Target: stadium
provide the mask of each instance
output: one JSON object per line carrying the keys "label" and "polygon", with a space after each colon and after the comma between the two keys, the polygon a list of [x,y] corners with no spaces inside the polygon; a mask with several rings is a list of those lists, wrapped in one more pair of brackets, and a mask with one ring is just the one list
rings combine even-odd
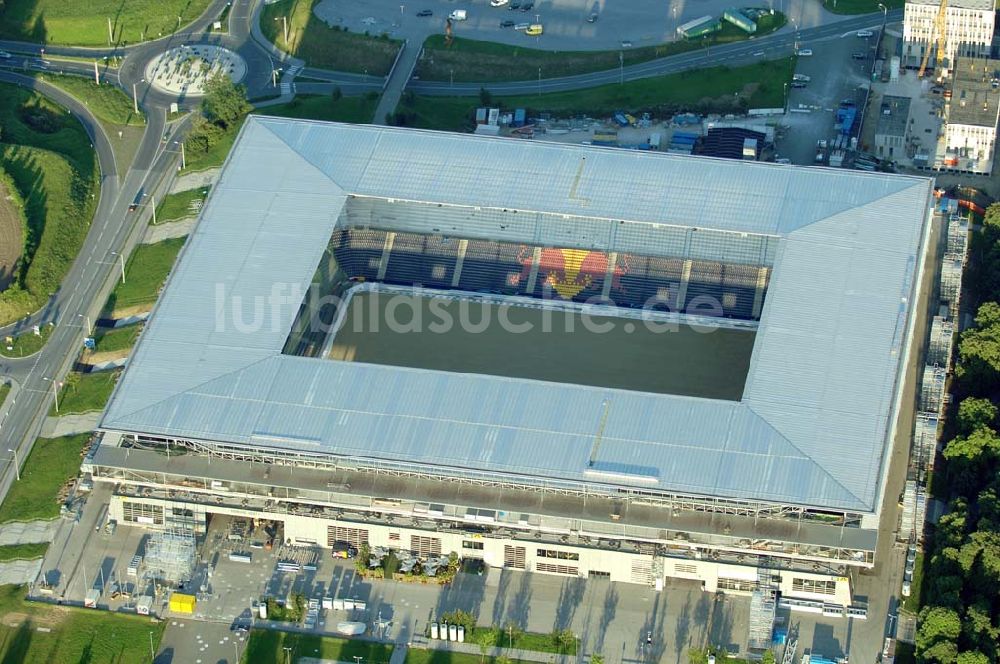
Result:
{"label": "stadium", "polygon": [[709,591],[753,593],[758,604],[777,594],[821,606],[852,604],[850,574],[873,565],[888,460],[903,399],[905,370],[924,304],[918,299],[932,225],[932,181],[928,179],[389,128],[254,117],[246,122],[101,420],[101,443],[85,460],[85,469],[114,488],[109,515],[122,523],[202,533],[215,514],[275,520],[292,546],[382,546],[426,556],[452,552],[499,567],[661,586],[670,577],[696,579]]}

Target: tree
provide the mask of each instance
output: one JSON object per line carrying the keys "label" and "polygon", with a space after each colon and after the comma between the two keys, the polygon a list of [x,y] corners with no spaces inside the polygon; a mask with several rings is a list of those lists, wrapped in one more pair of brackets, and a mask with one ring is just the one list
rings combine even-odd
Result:
{"label": "tree", "polygon": [[959,364],[955,373],[966,383],[965,388],[979,393],[988,393],[997,382],[1000,375],[1000,306],[995,302],[986,302],[977,310],[976,327],[965,331],[959,343]]}
{"label": "tree", "polygon": [[523,630],[515,623],[509,620],[503,627],[503,631],[506,638],[508,647],[513,648],[514,644],[518,642],[523,634]]}
{"label": "tree", "polygon": [[441,622],[451,625],[459,625],[463,627],[468,638],[471,638],[476,630],[476,618],[470,612],[459,609],[441,615]]}
{"label": "tree", "polygon": [[960,433],[967,435],[980,428],[989,428],[996,419],[998,410],[989,399],[970,397],[962,400],[959,406],[957,421]]}
{"label": "tree", "polygon": [[367,571],[371,555],[370,545],[366,542],[363,542],[359,547],[358,553],[354,563],[356,571],[360,574],[365,574]]}
{"label": "tree", "polygon": [[205,84],[205,96],[202,102],[202,111],[206,118],[211,122],[225,129],[235,126],[253,109],[246,97],[246,87],[234,84],[227,74],[220,72],[210,78]]}
{"label": "tree", "polygon": [[763,654],[761,660],[761,664],[775,664],[775,656],[772,650],[766,650]]}
{"label": "tree", "polygon": [[590,664],[604,664],[604,660],[603,655],[595,653],[590,656]]}
{"label": "tree", "polygon": [[708,655],[706,651],[694,648],[689,648],[687,655],[689,664],[707,664],[708,659]]}
{"label": "tree", "polygon": [[573,654],[576,643],[576,635],[569,629],[556,629],[551,633],[550,637],[554,646],[555,646],[560,654]]}
{"label": "tree", "polygon": [[490,627],[489,629],[479,630],[475,633],[475,642],[479,645],[481,653],[481,662],[485,662],[485,657],[498,643],[500,632],[499,628],[495,627]]}
{"label": "tree", "polygon": [[916,651],[918,660],[931,661],[952,664],[957,656],[957,641],[961,632],[961,621],[958,614],[955,610],[937,606],[924,608],[920,615],[920,623],[916,636]]}
{"label": "tree", "polygon": [[957,664],[989,664],[991,660],[984,654],[978,651],[969,651],[965,652],[959,653],[956,660]]}

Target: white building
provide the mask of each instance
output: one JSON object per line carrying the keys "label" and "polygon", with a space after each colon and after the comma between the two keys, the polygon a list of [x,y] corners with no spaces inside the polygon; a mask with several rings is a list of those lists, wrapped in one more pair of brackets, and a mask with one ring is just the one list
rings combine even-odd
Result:
{"label": "white building", "polygon": [[[953,66],[956,57],[989,57],[995,22],[994,0],[950,0],[946,9],[946,21],[945,54],[943,64],[947,74]],[[918,68],[927,49],[931,49],[928,67],[932,70],[936,65],[936,43],[934,27],[940,5],[939,0],[907,0],[905,5],[903,39],[903,67]]]}
{"label": "white building", "polygon": [[998,120],[1000,113],[1000,60],[959,58],[953,76],[950,98],[945,108],[944,152],[939,164],[942,169],[988,174],[992,171]]}

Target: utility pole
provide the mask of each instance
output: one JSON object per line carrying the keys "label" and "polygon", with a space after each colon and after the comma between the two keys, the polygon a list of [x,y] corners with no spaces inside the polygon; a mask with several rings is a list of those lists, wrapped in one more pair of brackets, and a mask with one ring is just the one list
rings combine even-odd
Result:
{"label": "utility pole", "polygon": [[149,633],[150,652],[151,654],[151,661],[155,659],[155,653],[153,643],[153,633],[151,630]]}
{"label": "utility pole", "polygon": [[623,60],[623,51],[620,51],[619,55],[620,65],[620,84],[624,83]]}
{"label": "utility pole", "polygon": [[94,61],[94,68],[95,84],[98,85],[100,84],[98,67],[98,63],[96,59]]}
{"label": "utility pole", "polygon": [[181,168],[184,169],[186,168],[185,150],[183,142],[180,142],[181,152]]}
{"label": "utility pole", "polygon": [[108,36],[109,34],[108,40],[109,46],[112,45],[113,39],[113,32],[111,18],[109,17],[107,18],[108,30]]}
{"label": "utility pole", "polygon": [[288,44],[288,35],[287,16],[283,14],[282,18],[283,24],[283,28],[284,40],[286,47]]}
{"label": "utility pole", "polygon": [[538,94],[540,97],[541,93],[541,78],[542,72],[541,67],[538,67]]}
{"label": "utility pole", "polygon": [[137,96],[137,88],[135,83],[133,83],[133,101],[134,111],[137,115],[138,113]]}
{"label": "utility pole", "polygon": [[156,217],[156,210],[155,197],[152,193],[150,196],[151,200],[152,222],[155,226],[157,224]]}

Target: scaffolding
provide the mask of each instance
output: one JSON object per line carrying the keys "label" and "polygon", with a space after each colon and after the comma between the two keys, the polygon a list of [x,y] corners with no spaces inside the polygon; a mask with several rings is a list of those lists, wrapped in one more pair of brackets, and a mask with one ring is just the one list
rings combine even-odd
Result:
{"label": "scaffolding", "polygon": [[146,546],[145,564],[147,577],[159,581],[171,584],[178,584],[185,583],[190,580],[195,565],[196,549],[196,542],[194,536],[189,532],[178,530],[172,530],[154,533],[150,538]]}
{"label": "scaffolding", "polygon": [[949,217],[947,230],[946,251],[946,255],[959,257],[964,261],[967,255],[967,251],[969,234],[969,223],[967,219],[959,215],[952,215]]}
{"label": "scaffolding", "polygon": [[925,365],[921,386],[919,410],[926,411],[940,412],[944,404],[944,396],[947,373],[945,369],[937,366]]}
{"label": "scaffolding", "polygon": [[963,263],[962,259],[956,256],[946,255],[943,261],[941,271],[941,300],[948,303],[953,318],[957,314],[957,309],[960,293],[963,267]]}
{"label": "scaffolding", "polygon": [[915,423],[913,455],[918,464],[932,467],[936,452],[939,418],[937,412],[918,412]]}
{"label": "scaffolding", "polygon": [[951,365],[953,343],[955,328],[954,322],[938,315],[932,318],[932,323],[927,354],[927,364],[950,369]]}
{"label": "scaffolding", "polygon": [[777,589],[774,575],[768,564],[766,559],[762,559],[758,572],[757,587],[751,594],[750,611],[748,631],[748,650],[768,650],[771,646],[777,601]]}

